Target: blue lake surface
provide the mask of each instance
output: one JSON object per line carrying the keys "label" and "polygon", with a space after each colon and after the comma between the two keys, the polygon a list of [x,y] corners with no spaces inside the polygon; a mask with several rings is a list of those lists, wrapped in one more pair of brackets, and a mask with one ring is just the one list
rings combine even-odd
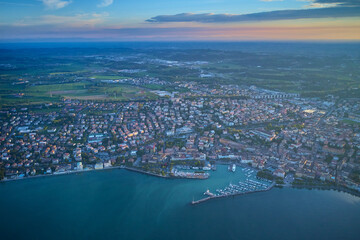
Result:
{"label": "blue lake surface", "polygon": [[211,173],[211,177],[207,180],[164,179],[119,169],[89,172],[78,174],[48,177],[0,183],[0,239],[243,239],[350,239],[360,239],[360,198],[344,193],[333,191],[282,189],[272,189],[271,191],[220,199],[216,199],[194,206],[190,204],[191,200],[201,198],[204,191],[224,187],[243,179],[245,174],[239,167],[235,173],[228,172],[226,166],[218,166],[218,170]]}

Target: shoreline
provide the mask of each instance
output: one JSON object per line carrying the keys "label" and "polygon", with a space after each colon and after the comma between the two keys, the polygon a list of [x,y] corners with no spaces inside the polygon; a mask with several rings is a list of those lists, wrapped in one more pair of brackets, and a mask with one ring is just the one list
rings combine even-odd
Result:
{"label": "shoreline", "polygon": [[[124,169],[130,171],[148,175],[165,179],[186,179],[205,180],[209,178],[202,179],[200,178],[187,178],[177,177],[166,175],[165,176],[135,168],[123,166],[115,166],[99,169],[94,169],[80,170],[68,171],[60,173],[45,174],[33,176],[29,176],[21,178],[7,179],[0,180],[0,184],[3,183],[21,180],[41,178],[66,175],[81,173],[96,171],[112,170],[117,169]],[[296,186],[292,185],[290,186],[280,186],[280,188],[306,189],[311,190],[311,189],[320,190],[331,190],[343,192],[360,198],[360,192],[358,191],[341,186],[320,186],[322,185],[316,186],[317,185],[309,186]],[[237,193],[228,195],[208,197],[197,200],[190,203],[192,205],[196,205],[203,202],[216,198],[234,197],[235,196],[268,191],[277,185],[274,183],[268,188],[263,190],[251,191],[253,192]],[[243,167],[247,167],[249,166],[244,166],[240,164],[235,164],[238,166]],[[219,165],[227,165],[225,162]]]}
{"label": "shoreline", "polygon": [[142,174],[146,174],[152,176],[163,178],[171,178],[170,176],[164,175],[166,176],[156,174],[156,173],[147,172],[143,170],[129,167],[127,167],[125,166],[120,168],[125,169],[129,171],[137,172]]}
{"label": "shoreline", "polygon": [[111,166],[113,167],[109,167],[100,169],[94,169],[78,170],[64,171],[66,172],[47,174],[41,174],[33,176],[28,176],[20,178],[6,179],[0,180],[0,184],[2,183],[16,181],[30,179],[48,177],[54,176],[58,176],[74,174],[87,172],[98,171],[108,170],[119,169],[124,169],[130,171],[157,177],[169,179],[198,179],[203,180],[200,178],[196,178],[176,177],[165,175],[165,176],[135,168],[131,167],[121,166]]}
{"label": "shoreline", "polygon": [[22,180],[30,179],[47,177],[56,176],[68,175],[72,174],[88,172],[97,171],[107,170],[116,169],[121,169],[125,167],[121,166],[116,166],[114,167],[110,167],[99,169],[95,169],[79,170],[75,170],[58,173],[47,174],[43,174],[32,176],[28,176],[20,178],[8,179],[6,179],[0,180],[0,184],[2,183],[15,181]]}
{"label": "shoreline", "polygon": [[330,190],[342,192],[347,193],[353,196],[359,197],[360,199],[360,192],[355,190],[340,186],[282,186],[285,187],[296,189],[304,189],[313,190],[311,189],[318,190]]}

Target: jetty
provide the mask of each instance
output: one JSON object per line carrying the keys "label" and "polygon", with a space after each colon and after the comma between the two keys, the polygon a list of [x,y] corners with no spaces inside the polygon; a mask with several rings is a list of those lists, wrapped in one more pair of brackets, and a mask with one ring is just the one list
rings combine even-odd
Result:
{"label": "jetty", "polygon": [[245,192],[239,192],[228,194],[223,194],[219,195],[209,194],[210,193],[209,190],[204,193],[206,195],[208,195],[209,196],[198,200],[194,200],[190,203],[193,205],[196,205],[207,201],[213,199],[219,198],[232,197],[240,195],[244,195],[253,193],[269,191],[270,190],[275,186],[275,182],[273,182],[270,186],[265,189],[254,190]]}

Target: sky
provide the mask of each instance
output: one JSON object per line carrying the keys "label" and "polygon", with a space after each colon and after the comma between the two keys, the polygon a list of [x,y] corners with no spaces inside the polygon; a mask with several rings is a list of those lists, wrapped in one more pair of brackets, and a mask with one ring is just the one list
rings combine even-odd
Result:
{"label": "sky", "polygon": [[350,41],[360,41],[360,0],[0,0],[0,41],[4,42],[21,41]]}

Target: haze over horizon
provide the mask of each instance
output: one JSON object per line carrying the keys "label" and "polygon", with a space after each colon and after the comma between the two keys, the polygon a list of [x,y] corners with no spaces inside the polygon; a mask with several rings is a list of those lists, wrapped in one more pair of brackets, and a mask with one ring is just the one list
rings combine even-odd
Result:
{"label": "haze over horizon", "polygon": [[108,0],[21,0],[7,1],[0,1],[0,41],[5,42],[30,41],[67,41],[71,40],[90,41],[356,41],[360,40],[360,0],[255,0],[251,1],[241,0],[211,0],[189,1],[159,0],[150,2],[144,0],[130,1]]}

